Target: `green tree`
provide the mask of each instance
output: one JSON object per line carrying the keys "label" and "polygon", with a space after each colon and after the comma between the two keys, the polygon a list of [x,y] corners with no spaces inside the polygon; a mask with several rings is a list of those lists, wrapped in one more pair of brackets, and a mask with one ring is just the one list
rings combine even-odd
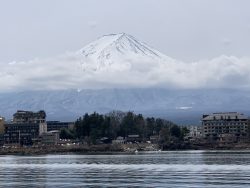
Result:
{"label": "green tree", "polygon": [[121,136],[125,137],[131,134],[135,134],[138,132],[135,129],[135,125],[134,116],[133,112],[128,112],[124,118],[122,119],[120,133]]}
{"label": "green tree", "polygon": [[181,139],[184,139],[185,135],[186,137],[190,131],[189,130],[187,127],[182,127],[181,130]]}
{"label": "green tree", "polygon": [[74,133],[68,129],[64,128],[60,130],[60,138],[63,139],[73,139],[74,137]]}
{"label": "green tree", "polygon": [[170,140],[170,131],[168,127],[163,127],[159,132],[159,143],[161,144],[165,144],[169,142]]}
{"label": "green tree", "polygon": [[[121,136],[125,137],[131,134],[137,134],[141,136],[145,142],[153,135],[159,136],[162,142],[169,141],[170,135],[177,139],[181,139],[182,135],[185,135],[185,129],[181,129],[176,125],[169,121],[162,119],[158,118],[156,119],[152,117],[144,118],[142,114],[135,114],[132,112],[128,112],[126,113],[114,111],[110,113],[105,115],[99,114],[95,112],[91,114],[86,113],[85,115],[81,117],[76,120],[75,125],[74,132],[69,132],[75,137],[79,139],[87,141],[89,143],[95,144],[97,140],[103,137],[107,137],[114,140],[117,136]],[[65,129],[62,133],[62,137],[66,137],[70,135]]]}
{"label": "green tree", "polygon": [[175,125],[174,125],[170,128],[170,132],[171,136],[173,136],[177,138],[181,138],[181,130],[179,126]]}
{"label": "green tree", "polygon": [[146,118],[146,125],[145,136],[148,140],[150,136],[153,135],[154,135],[155,126],[156,124],[155,125],[155,120],[152,116],[151,118]]}

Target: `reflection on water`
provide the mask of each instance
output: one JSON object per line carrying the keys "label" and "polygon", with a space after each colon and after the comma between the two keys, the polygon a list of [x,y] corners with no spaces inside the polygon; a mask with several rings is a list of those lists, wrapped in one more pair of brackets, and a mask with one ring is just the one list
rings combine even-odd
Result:
{"label": "reflection on water", "polygon": [[124,154],[104,155],[56,155],[34,156],[0,156],[0,187],[94,187],[172,187],[223,187],[227,188],[238,187],[250,187],[250,151],[173,151],[171,152],[151,152],[128,155]]}

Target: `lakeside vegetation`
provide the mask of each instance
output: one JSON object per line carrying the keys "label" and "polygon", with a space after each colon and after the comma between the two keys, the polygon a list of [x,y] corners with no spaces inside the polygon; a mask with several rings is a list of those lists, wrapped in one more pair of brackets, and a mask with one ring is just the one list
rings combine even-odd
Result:
{"label": "lakeside vegetation", "polygon": [[[61,140],[55,145],[34,144],[33,146],[5,146],[0,149],[0,155],[12,154],[23,155],[58,153],[93,153],[95,154],[100,153],[120,152],[133,153],[136,151],[147,151],[170,150],[207,150],[226,149],[230,150],[237,149],[249,149],[250,147],[249,143],[235,143],[231,142],[227,143],[204,140],[205,139],[192,140],[186,139],[189,131],[186,127],[180,126],[170,121],[164,119],[151,117],[145,117],[141,114],[137,114],[133,112],[128,112],[114,111],[107,114],[100,114],[95,112],[90,114],[87,113],[81,117],[78,118],[74,123],[74,127],[60,129],[60,136]],[[136,136],[140,139],[135,141],[129,141],[127,138],[132,135]],[[122,138],[123,142],[119,143],[113,142],[118,138]]]}
{"label": "lakeside vegetation", "polygon": [[149,141],[151,136],[155,136],[158,137],[158,144],[163,145],[173,142],[178,143],[182,142],[185,136],[188,132],[188,129],[185,127],[181,127],[170,121],[159,118],[149,117],[145,117],[141,114],[136,114],[132,112],[126,112],[114,111],[110,113],[105,115],[103,115],[95,112],[91,114],[86,113],[86,114],[76,120],[74,129],[70,130],[66,129],[62,129],[60,135],[61,139],[76,139],[84,141],[89,144],[96,144],[99,139],[105,137],[111,140],[115,140],[118,136],[125,138],[129,135],[138,135],[143,143]]}

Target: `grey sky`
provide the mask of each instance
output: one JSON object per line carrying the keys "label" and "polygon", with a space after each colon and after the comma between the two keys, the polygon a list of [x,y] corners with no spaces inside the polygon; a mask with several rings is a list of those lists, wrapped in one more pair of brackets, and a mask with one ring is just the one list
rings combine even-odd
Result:
{"label": "grey sky", "polygon": [[105,34],[113,33],[126,32],[147,43],[156,49],[171,57],[185,61],[190,61],[211,58],[222,55],[249,56],[250,48],[250,1],[246,0],[150,0],[55,0],[43,0],[39,1],[29,0],[8,0],[4,1],[0,1],[0,62],[3,63],[14,60],[19,61],[54,56],[69,51],[74,51],[84,46],[96,38]]}

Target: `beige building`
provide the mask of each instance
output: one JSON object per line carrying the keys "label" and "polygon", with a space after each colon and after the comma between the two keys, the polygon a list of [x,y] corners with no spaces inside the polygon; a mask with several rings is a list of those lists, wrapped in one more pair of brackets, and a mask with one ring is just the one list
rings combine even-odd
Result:
{"label": "beige building", "polygon": [[4,123],[5,125],[5,119],[2,117],[0,117],[0,145],[3,145],[4,143],[4,139],[5,127]]}
{"label": "beige building", "polygon": [[4,134],[5,129],[4,126],[4,121],[5,121],[3,117],[0,117],[0,134]]}
{"label": "beige building", "polygon": [[45,145],[57,145],[59,141],[59,136],[60,132],[57,130],[53,130],[55,131],[50,131],[42,134],[41,137],[41,143]]}
{"label": "beige building", "polygon": [[202,126],[187,126],[187,128],[189,131],[189,132],[187,136],[193,138],[201,138],[202,136]]}
{"label": "beige building", "polygon": [[228,112],[224,113],[215,113],[207,115],[203,115],[202,122],[202,131],[203,137],[208,138],[213,138],[219,140],[226,140],[226,138],[230,140],[236,140],[234,141],[243,140],[246,136],[247,138],[248,128],[248,117],[241,113],[233,112]]}

